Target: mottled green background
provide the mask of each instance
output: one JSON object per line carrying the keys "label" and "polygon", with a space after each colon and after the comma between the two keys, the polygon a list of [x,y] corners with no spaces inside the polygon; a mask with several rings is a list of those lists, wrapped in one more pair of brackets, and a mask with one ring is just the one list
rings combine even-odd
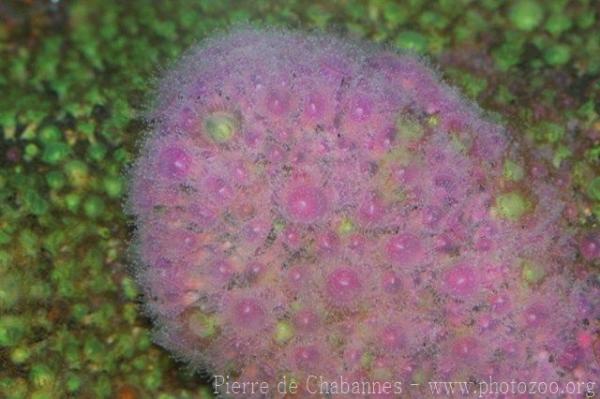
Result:
{"label": "mottled green background", "polygon": [[575,224],[582,229],[594,228],[600,211],[599,143],[600,45],[600,2],[593,0],[499,0],[387,1],[383,0],[309,1],[195,1],[91,0],[47,2],[1,0],[0,13],[0,398],[166,398],[210,397],[207,386],[150,341],[149,321],[139,314],[139,292],[128,272],[127,246],[132,227],[121,210],[126,184],[122,176],[145,125],[140,115],[153,81],[186,47],[213,31],[241,21],[297,27],[328,29],[428,55],[446,79],[479,102],[491,115],[509,126],[529,147],[549,151],[552,167],[568,170],[572,179],[569,186],[578,212]]}

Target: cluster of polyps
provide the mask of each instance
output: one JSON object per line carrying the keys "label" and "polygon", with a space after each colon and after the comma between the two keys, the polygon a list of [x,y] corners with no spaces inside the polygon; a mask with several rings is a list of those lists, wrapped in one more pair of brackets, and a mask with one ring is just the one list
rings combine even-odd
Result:
{"label": "cluster of polyps", "polygon": [[[592,349],[597,343],[600,291],[562,220],[565,196],[554,187],[543,162],[533,154],[523,157],[509,143],[504,129],[481,118],[480,113],[444,84],[419,60],[331,37],[276,30],[241,29],[208,41],[187,53],[162,81],[151,117],[153,125],[133,170],[129,204],[137,224],[138,279],[145,290],[147,309],[155,319],[157,341],[191,364],[217,374],[229,374],[241,381],[278,381],[284,376],[300,382],[308,375],[359,380],[420,381],[427,379],[519,379],[532,381],[599,380],[600,367]],[[583,259],[598,256],[594,240],[581,243]]]}

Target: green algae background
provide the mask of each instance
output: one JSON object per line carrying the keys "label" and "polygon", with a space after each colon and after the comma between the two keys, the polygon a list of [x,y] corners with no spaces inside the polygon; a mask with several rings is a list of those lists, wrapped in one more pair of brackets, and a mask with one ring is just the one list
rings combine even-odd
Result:
{"label": "green algae background", "polygon": [[[0,398],[211,398],[205,377],[193,374],[150,341],[150,322],[140,312],[140,294],[127,270],[131,260],[127,252],[132,225],[123,212],[126,170],[145,125],[141,115],[155,79],[184,49],[212,32],[240,22],[329,30],[374,41],[427,56],[449,82],[457,86],[494,118],[510,127],[524,147],[549,152],[553,169],[568,171],[576,216],[573,228],[596,229],[600,211],[600,2],[593,0],[483,0],[397,1],[375,0],[303,1],[115,0],[43,1],[0,1]],[[517,165],[505,164],[508,178],[523,176]]]}

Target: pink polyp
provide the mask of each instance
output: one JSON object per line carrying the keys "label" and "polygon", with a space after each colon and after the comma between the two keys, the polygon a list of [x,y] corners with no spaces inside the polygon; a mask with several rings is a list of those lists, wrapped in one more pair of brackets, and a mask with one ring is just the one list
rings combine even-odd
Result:
{"label": "pink polyp", "polygon": [[282,236],[283,242],[287,244],[291,249],[296,249],[300,246],[301,242],[301,236],[298,230],[292,226],[286,226],[282,232]]}
{"label": "pink polyp", "polygon": [[245,131],[243,135],[243,140],[246,145],[251,148],[256,148],[261,141],[261,137],[262,138],[260,134],[254,131]]}
{"label": "pink polyp", "polygon": [[475,272],[472,267],[464,265],[460,265],[452,268],[445,273],[444,282],[449,291],[454,295],[460,297],[468,296],[475,292],[477,287],[476,283]]}
{"label": "pink polyp", "polygon": [[350,301],[358,297],[361,291],[362,287],[358,273],[354,270],[348,267],[339,267],[328,275],[326,283],[326,289],[330,299],[336,302],[345,302]]}
{"label": "pink polyp", "polygon": [[317,92],[312,92],[306,100],[306,103],[304,107],[304,115],[309,119],[313,120],[317,120],[321,119],[324,115],[326,107],[326,100]]}
{"label": "pink polyp", "polygon": [[188,132],[197,130],[198,126],[198,117],[190,107],[187,106],[174,113],[170,121],[171,125],[171,129],[176,132],[180,131],[184,132]]}
{"label": "pink polyp", "polygon": [[247,185],[249,181],[250,177],[250,173],[245,163],[241,161],[236,163],[231,172],[231,177],[237,184],[242,185]]}
{"label": "pink polyp", "polygon": [[425,225],[432,227],[437,227],[438,223],[442,218],[442,212],[440,208],[435,206],[430,206],[425,208],[422,212],[422,220]]}
{"label": "pink polyp", "polygon": [[223,179],[215,176],[207,178],[204,185],[206,192],[213,198],[220,201],[227,201],[231,199],[234,195],[234,191],[228,183]]}
{"label": "pink polyp", "polygon": [[179,147],[171,146],[172,147],[167,147],[161,150],[158,159],[158,166],[160,174],[166,177],[177,179],[185,177],[189,172],[192,160],[190,155],[186,151]]}
{"label": "pink polyp", "polygon": [[231,263],[225,260],[219,260],[212,263],[209,267],[209,272],[211,277],[216,281],[220,283],[226,283],[233,275],[234,271],[233,267]]}
{"label": "pink polyp", "polygon": [[304,223],[311,223],[316,221],[322,217],[327,210],[327,200],[322,190],[314,186],[304,185],[294,188],[289,192],[285,199],[285,210],[289,219],[295,222]]}
{"label": "pink polyp", "polygon": [[574,344],[569,344],[563,351],[559,356],[558,360],[558,364],[562,367],[568,370],[571,370],[578,366],[584,357],[583,350],[578,346]]}
{"label": "pink polyp", "polygon": [[294,292],[298,291],[306,287],[308,280],[308,275],[309,271],[307,270],[309,266],[305,265],[298,265],[292,267],[286,271],[287,276],[286,276],[289,288]]}
{"label": "pink polyp", "polygon": [[166,252],[171,252],[180,256],[184,256],[197,249],[199,241],[198,235],[188,230],[178,229],[174,229],[169,232],[170,239],[169,241],[170,245]]}
{"label": "pink polyp", "polygon": [[265,151],[266,159],[271,163],[275,165],[279,164],[280,163],[285,159],[286,155],[283,149],[279,145],[275,144],[270,144],[272,145],[268,145]]}
{"label": "pink polyp", "polygon": [[217,212],[213,207],[206,204],[199,203],[195,203],[190,204],[187,214],[189,221],[194,224],[198,227],[204,229],[212,226],[216,223],[217,219]]}
{"label": "pink polyp", "polygon": [[600,258],[600,239],[595,235],[590,234],[585,236],[580,240],[579,247],[580,252],[585,259],[589,261],[595,260]]}
{"label": "pink polyp", "polygon": [[296,365],[299,369],[308,370],[316,364],[320,357],[318,349],[314,346],[302,346],[297,348],[294,352],[294,357]]}
{"label": "pink polyp", "polygon": [[358,212],[360,220],[366,223],[374,223],[379,221],[383,218],[385,211],[385,206],[382,200],[375,194],[371,193],[372,194],[367,195],[365,200],[359,208]]}
{"label": "pink polyp", "polygon": [[369,119],[373,112],[373,103],[371,99],[364,97],[360,97],[352,101],[349,109],[350,115],[351,120],[358,122],[363,122]]}
{"label": "pink polyp", "polygon": [[282,115],[288,112],[290,108],[290,93],[284,90],[280,89],[270,91],[265,100],[265,105],[268,111],[274,115]]}
{"label": "pink polyp", "polygon": [[544,325],[549,316],[547,308],[543,305],[539,303],[536,303],[526,308],[523,314],[524,323],[527,327],[534,328],[538,328]]}
{"label": "pink polyp", "polygon": [[470,337],[462,337],[457,339],[452,343],[452,347],[451,351],[457,358],[470,359],[472,360],[478,357],[480,346],[479,342],[476,338],[468,336]]}
{"label": "pink polyp", "polygon": [[578,344],[580,348],[584,349],[588,349],[592,347],[594,340],[594,339],[591,333],[586,331],[579,331],[576,335],[577,344]]}
{"label": "pink polyp", "polygon": [[412,266],[422,261],[424,257],[423,249],[420,240],[415,236],[409,233],[402,233],[392,237],[388,242],[386,249],[388,256],[392,262],[399,267]]}
{"label": "pink polyp", "polygon": [[401,280],[397,274],[388,270],[381,278],[383,291],[389,294],[397,294],[402,288]]}
{"label": "pink polyp", "polygon": [[243,230],[244,236],[249,242],[258,243],[264,241],[269,233],[271,229],[271,225],[267,220],[253,220],[246,224]]}
{"label": "pink polyp", "polygon": [[340,243],[339,238],[335,232],[331,231],[327,231],[318,236],[317,240],[317,244],[321,254],[332,254],[336,253],[339,247]]}
{"label": "pink polyp", "polygon": [[312,311],[308,309],[305,309],[298,312],[293,318],[294,325],[296,329],[300,331],[307,332],[314,331],[317,326],[318,326],[319,320],[318,316]]}
{"label": "pink polyp", "polygon": [[502,314],[510,308],[510,302],[509,298],[505,295],[501,294],[496,294],[491,296],[488,300],[491,306],[491,310],[497,314]]}
{"label": "pink polyp", "polygon": [[362,252],[365,246],[365,238],[361,235],[357,233],[350,236],[348,246],[350,249],[358,253]]}
{"label": "pink polyp", "polygon": [[381,346],[386,352],[396,352],[404,348],[405,342],[404,336],[402,328],[398,326],[392,325],[384,328],[378,336],[377,344]]}
{"label": "pink polyp", "polygon": [[265,313],[259,301],[253,298],[242,298],[235,301],[233,305],[232,322],[236,327],[250,330],[258,328],[262,326],[264,321]]}
{"label": "pink polyp", "polygon": [[254,282],[258,281],[266,272],[267,268],[265,264],[257,261],[252,261],[246,265],[245,273],[246,277],[249,281]]}

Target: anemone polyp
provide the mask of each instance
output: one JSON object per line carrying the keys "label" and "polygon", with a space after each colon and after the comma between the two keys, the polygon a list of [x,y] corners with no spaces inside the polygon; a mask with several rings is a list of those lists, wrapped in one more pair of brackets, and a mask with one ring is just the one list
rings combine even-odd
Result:
{"label": "anemone polyp", "polygon": [[211,139],[218,143],[225,143],[233,139],[238,132],[239,121],[237,117],[234,113],[223,111],[215,111],[205,116],[203,123],[204,130]]}
{"label": "anemone polyp", "polygon": [[294,317],[294,324],[298,330],[307,332],[313,330],[318,326],[319,320],[318,315],[313,311],[309,309],[305,309],[298,311]]}
{"label": "anemone polyp", "polygon": [[[483,117],[478,109],[445,84],[420,58],[329,35],[273,29],[238,28],[199,44],[168,72],[157,88],[155,107],[149,114],[148,132],[132,170],[128,209],[135,219],[136,276],[144,293],[145,310],[154,320],[156,341],[193,367],[218,375],[230,374],[244,380],[267,381],[274,389],[284,376],[302,385],[310,375],[351,376],[363,381],[445,381],[458,375],[466,381],[485,381],[493,376],[524,376],[546,381],[600,380],[598,325],[600,318],[600,287],[590,266],[600,260],[600,240],[597,232],[581,231],[563,216],[571,195],[557,184],[547,151],[528,150],[503,127]],[[265,396],[277,397],[276,388]]]}
{"label": "anemone polyp", "polygon": [[190,155],[186,151],[185,149],[178,146],[170,146],[162,149],[158,157],[158,163],[159,173],[167,177],[176,179],[184,177],[188,174],[192,160]]}
{"label": "anemone polyp", "polygon": [[294,353],[295,363],[299,369],[310,370],[315,364],[319,359],[320,355],[319,351],[317,347],[313,345],[303,346],[297,348]]}
{"label": "anemone polyp", "polygon": [[377,338],[377,344],[381,346],[386,352],[396,352],[400,351],[405,343],[404,334],[404,330],[401,326],[395,325],[388,325],[380,332]]}
{"label": "anemone polyp", "polygon": [[302,223],[310,223],[316,221],[325,214],[327,207],[327,199],[323,191],[318,187],[311,185],[301,185],[292,188],[286,196],[285,201],[285,211],[291,221]]}
{"label": "anemone polyp", "polygon": [[259,301],[253,298],[239,298],[241,299],[236,299],[232,305],[231,314],[231,318],[233,325],[235,325],[239,328],[246,330],[250,330],[262,327],[262,322],[265,316],[265,312]]}
{"label": "anemone polyp", "polygon": [[464,296],[471,295],[476,289],[476,274],[474,269],[467,265],[461,265],[450,268],[445,274],[445,282],[448,289],[453,295],[460,296]]}
{"label": "anemone polyp", "polygon": [[327,276],[326,285],[326,290],[330,300],[335,304],[344,304],[354,300],[359,296],[363,286],[359,275],[357,271],[349,267],[343,266],[335,269]]}
{"label": "anemone polyp", "polygon": [[400,267],[410,266],[418,263],[422,261],[424,256],[424,250],[420,240],[414,234],[408,233],[403,233],[394,236],[388,240],[386,248],[390,260]]}

